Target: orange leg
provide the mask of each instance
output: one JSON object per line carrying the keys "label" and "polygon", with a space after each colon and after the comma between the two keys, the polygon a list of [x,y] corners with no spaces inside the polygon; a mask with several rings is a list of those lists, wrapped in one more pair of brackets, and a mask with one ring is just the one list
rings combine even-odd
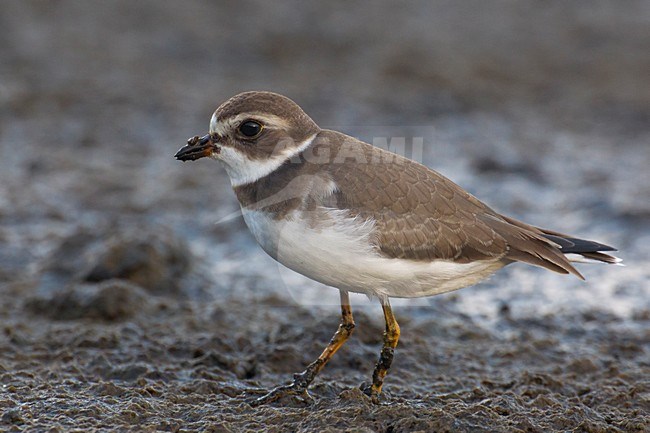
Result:
{"label": "orange leg", "polygon": [[311,400],[307,390],[309,386],[317,375],[337,351],[348,339],[352,333],[355,325],[349,300],[348,292],[340,291],[342,319],[338,329],[327,346],[318,358],[313,362],[301,373],[295,374],[293,383],[275,388],[265,395],[253,401],[251,404],[255,406],[272,402],[281,398],[286,395],[299,395],[307,400]]}
{"label": "orange leg", "polygon": [[397,346],[400,335],[400,328],[394,316],[388,299],[381,300],[386,326],[384,334],[383,345],[380,356],[373,373],[372,385],[366,388],[364,392],[372,398],[373,402],[377,403],[381,392],[384,380],[391,366],[394,354],[394,350]]}

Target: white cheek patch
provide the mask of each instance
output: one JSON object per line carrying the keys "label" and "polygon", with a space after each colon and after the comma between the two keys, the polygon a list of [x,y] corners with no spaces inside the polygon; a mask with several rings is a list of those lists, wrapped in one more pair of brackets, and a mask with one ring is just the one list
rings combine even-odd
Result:
{"label": "white cheek patch", "polygon": [[[251,159],[245,154],[232,147],[220,146],[220,153],[214,157],[223,163],[231,181],[231,185],[235,187],[251,183],[270,174],[278,168],[286,161],[297,155],[308,147],[312,142],[316,135],[314,134],[305,140],[299,143],[296,147],[285,149],[281,152],[272,154],[266,159]],[[211,131],[213,131],[212,124]]]}

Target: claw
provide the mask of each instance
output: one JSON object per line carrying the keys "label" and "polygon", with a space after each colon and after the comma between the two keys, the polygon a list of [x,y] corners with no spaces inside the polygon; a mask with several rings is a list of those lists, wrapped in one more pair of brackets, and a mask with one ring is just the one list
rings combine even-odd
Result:
{"label": "claw", "polygon": [[304,403],[309,405],[314,403],[314,400],[308,392],[307,388],[298,382],[296,377],[296,381],[289,385],[280,386],[273,389],[261,397],[248,401],[249,404],[254,407],[274,402],[286,396],[296,396]]}
{"label": "claw", "polygon": [[376,392],[378,391],[370,384],[368,384],[364,382],[359,387],[364,394],[370,398],[373,404],[379,404],[380,402],[380,392]]}

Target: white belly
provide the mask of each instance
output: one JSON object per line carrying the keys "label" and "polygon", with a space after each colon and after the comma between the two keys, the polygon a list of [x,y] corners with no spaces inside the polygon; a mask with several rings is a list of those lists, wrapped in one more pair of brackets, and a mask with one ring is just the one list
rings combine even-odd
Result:
{"label": "white belly", "polygon": [[[310,214],[295,212],[287,219],[278,221],[273,219],[265,212],[242,209],[245,221],[257,241],[268,254],[287,267],[321,283],[344,290],[382,297],[416,297],[429,296],[462,288],[477,283],[502,267],[503,263],[493,260],[462,264],[440,260],[429,262],[382,257],[371,241],[374,228],[373,222],[346,217],[345,211],[325,209]],[[313,221],[318,221],[318,226],[314,226]]]}

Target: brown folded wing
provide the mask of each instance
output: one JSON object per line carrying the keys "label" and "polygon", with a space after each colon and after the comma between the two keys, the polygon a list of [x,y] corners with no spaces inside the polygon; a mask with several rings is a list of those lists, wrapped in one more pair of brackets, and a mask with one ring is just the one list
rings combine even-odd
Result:
{"label": "brown folded wing", "polygon": [[506,262],[522,261],[541,266],[559,272],[580,275],[560,251],[555,243],[522,225],[514,225],[447,178],[422,165],[358,141],[355,147],[359,153],[346,155],[358,163],[353,170],[349,165],[350,160],[334,162],[328,165],[328,173],[337,186],[337,190],[326,205],[342,209],[349,209],[351,215],[375,221],[376,233],[375,243],[381,254],[393,258],[427,261],[439,259],[464,263],[472,261],[501,259]]}

